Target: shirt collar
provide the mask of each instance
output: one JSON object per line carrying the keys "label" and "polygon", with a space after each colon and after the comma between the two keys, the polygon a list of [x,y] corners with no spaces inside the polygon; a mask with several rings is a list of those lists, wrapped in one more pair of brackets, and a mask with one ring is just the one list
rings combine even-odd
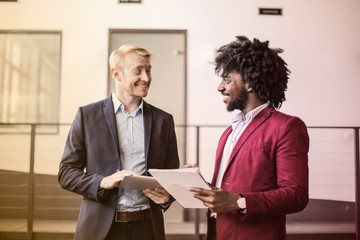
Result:
{"label": "shirt collar", "polygon": [[[123,111],[125,110],[124,106],[121,102],[117,97],[115,93],[115,91],[113,91],[112,94],[112,99],[114,107],[114,111],[115,115],[119,110]],[[140,108],[142,111],[143,107],[143,100],[142,98],[139,106],[137,110],[133,112],[136,114],[139,110]]]}
{"label": "shirt collar", "polygon": [[235,126],[240,122],[249,122],[256,117],[257,114],[259,113],[269,105],[269,103],[265,103],[247,113],[246,116],[243,115],[243,111],[242,113],[241,111],[232,118],[232,128],[234,129]]}

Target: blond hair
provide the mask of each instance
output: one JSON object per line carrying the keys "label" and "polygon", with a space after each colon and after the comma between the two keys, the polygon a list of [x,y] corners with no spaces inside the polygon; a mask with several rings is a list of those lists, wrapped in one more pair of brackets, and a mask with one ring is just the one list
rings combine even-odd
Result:
{"label": "blond hair", "polygon": [[152,55],[149,51],[144,48],[141,47],[136,45],[125,44],[120,47],[112,52],[109,58],[109,61],[110,69],[118,69],[122,70],[122,67],[125,55],[132,52],[139,55],[147,58],[150,60]]}

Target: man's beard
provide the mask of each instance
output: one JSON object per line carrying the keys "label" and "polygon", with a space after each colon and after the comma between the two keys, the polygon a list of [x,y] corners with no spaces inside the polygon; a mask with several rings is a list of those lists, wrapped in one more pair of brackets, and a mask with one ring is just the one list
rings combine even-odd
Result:
{"label": "man's beard", "polygon": [[249,93],[247,91],[244,86],[242,87],[241,87],[237,94],[236,99],[232,101],[230,101],[227,107],[228,112],[233,111],[236,109],[243,111],[246,107],[248,103],[248,97]]}

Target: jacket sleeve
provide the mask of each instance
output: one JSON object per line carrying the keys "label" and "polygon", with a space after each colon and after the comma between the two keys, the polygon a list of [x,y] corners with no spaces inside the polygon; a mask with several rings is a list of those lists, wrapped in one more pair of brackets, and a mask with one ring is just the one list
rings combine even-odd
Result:
{"label": "jacket sleeve", "polygon": [[169,132],[169,144],[167,150],[167,158],[166,156],[167,162],[167,168],[179,168],[179,160],[177,144],[177,140],[175,130],[174,121],[172,115],[171,118]]}
{"label": "jacket sleeve", "polygon": [[276,141],[276,146],[274,154],[275,165],[276,167],[277,189],[266,190],[259,192],[255,192],[241,193],[245,196],[246,202],[246,217],[255,217],[278,216],[302,211],[306,206],[309,200],[308,189],[308,161],[309,139],[306,126],[299,118],[294,117],[283,124],[279,131]]}
{"label": "jacket sleeve", "polygon": [[[179,168],[179,158],[178,154],[177,141],[173,117],[171,116],[169,132],[169,145],[168,145],[166,157],[167,161],[166,168],[171,169]],[[160,206],[164,209],[165,212],[170,206],[171,206],[172,202],[176,201],[176,199],[170,195],[170,199],[169,200],[166,204]]]}
{"label": "jacket sleeve", "polygon": [[63,155],[60,163],[58,175],[58,181],[62,188],[81,195],[92,200],[99,201],[97,193],[100,182],[104,176],[99,175],[95,173],[93,174],[86,173],[85,170],[87,162],[87,157],[85,136],[84,125],[84,120],[83,113],[81,108],[79,108],[76,115],[71,127],[67,138],[65,147]]}

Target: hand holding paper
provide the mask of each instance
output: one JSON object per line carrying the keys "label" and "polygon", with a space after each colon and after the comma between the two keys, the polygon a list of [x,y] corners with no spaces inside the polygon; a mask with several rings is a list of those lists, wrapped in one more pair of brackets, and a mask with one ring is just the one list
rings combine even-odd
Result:
{"label": "hand holding paper", "polygon": [[195,193],[195,198],[196,198],[202,201],[205,206],[207,207],[213,212],[221,213],[226,212],[235,211],[239,209],[239,206],[237,205],[237,201],[239,198],[239,194],[231,193],[219,188],[214,188],[211,190],[206,190],[198,188],[190,188],[190,192],[191,191]]}
{"label": "hand holding paper", "polygon": [[160,188],[150,189],[148,188],[143,190],[143,193],[148,197],[154,202],[157,204],[164,204],[170,199],[170,195],[164,188]]}
{"label": "hand holding paper", "polygon": [[180,169],[149,169],[149,171],[152,175],[184,208],[206,208],[203,204],[199,199],[194,198],[193,193],[189,191],[189,188],[193,187],[206,189],[210,190],[211,188],[202,176],[198,168],[184,168]]}

